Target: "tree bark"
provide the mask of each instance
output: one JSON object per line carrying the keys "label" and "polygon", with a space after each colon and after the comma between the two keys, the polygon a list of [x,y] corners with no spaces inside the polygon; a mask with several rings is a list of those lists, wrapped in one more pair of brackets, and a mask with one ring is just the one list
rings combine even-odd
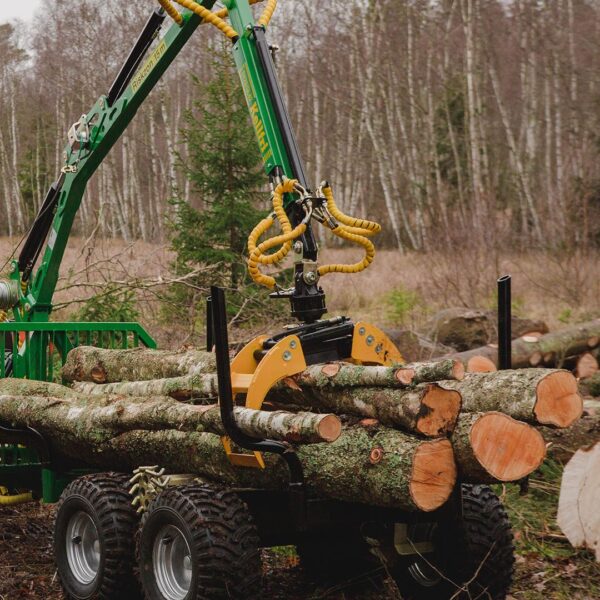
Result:
{"label": "tree bark", "polygon": [[[427,337],[445,345],[454,347],[458,351],[464,351],[480,347],[484,345],[497,342],[497,313],[488,310],[457,308],[450,308],[438,312],[431,320],[425,329]],[[511,322],[511,330],[513,339],[532,332],[539,332],[543,334],[548,332],[548,327],[544,322],[521,318],[513,316]]]}
{"label": "tree bark", "polygon": [[368,366],[354,365],[348,363],[340,362],[309,366],[306,370],[293,378],[298,385],[318,388],[329,387],[353,387],[362,386],[404,388],[414,385],[448,379],[454,379],[461,380],[464,376],[464,369],[459,361],[448,359],[439,361],[407,364],[400,367]]}
{"label": "tree bark", "polygon": [[308,386],[300,387],[293,379],[287,379],[268,394],[267,399],[278,405],[288,404],[313,410],[325,410],[340,414],[346,414],[375,419],[387,426],[398,427],[407,431],[431,437],[444,436],[453,430],[460,411],[461,403],[460,393],[447,389],[443,389],[436,384],[423,384],[413,389],[406,390],[378,387],[366,387],[346,388],[332,387],[312,388]]}
{"label": "tree bark", "polygon": [[584,410],[582,418],[575,422],[571,427],[564,429],[557,429],[545,427],[541,428],[540,430],[545,440],[549,443],[548,450],[548,454],[554,459],[562,463],[568,462],[575,452],[580,448],[590,446],[600,441],[600,401],[588,399],[584,401]]}
{"label": "tree bark", "polygon": [[216,374],[210,373],[197,373],[199,374],[141,381],[130,381],[101,384],[85,381],[72,383],[73,389],[81,393],[96,396],[108,394],[120,394],[130,396],[168,396],[180,401],[199,403],[215,402],[218,397],[218,387]]}
{"label": "tree bark", "polygon": [[[0,396],[0,421],[15,424],[25,424],[40,430],[51,427],[83,442],[100,440],[116,431],[120,432],[139,429],[156,431],[172,429],[185,432],[202,431],[225,435],[225,430],[220,419],[220,409],[218,405],[200,406],[187,405],[166,397],[129,397],[117,396],[87,397],[83,395],[56,397],[45,395],[6,395],[2,392]],[[331,442],[338,438],[341,432],[341,420],[335,415],[327,414],[276,412],[258,411],[241,407],[235,407],[236,423],[246,435],[257,438],[268,438],[301,444],[310,443]],[[56,436],[49,431],[50,439],[54,442]]]}
{"label": "tree bark", "polygon": [[[227,485],[285,490],[289,477],[283,459],[273,455],[265,455],[267,469],[243,469],[229,464],[218,434],[196,430],[216,418],[216,408],[192,407],[164,399],[97,399],[84,404],[75,400],[32,396],[26,397],[0,396],[0,422],[17,426],[32,426],[49,439],[55,454],[101,468],[130,470],[142,465],[157,464],[173,473],[196,473]],[[314,493],[335,499],[410,510],[432,511],[443,505],[450,495],[456,483],[456,470],[451,444],[447,439],[423,440],[389,429],[359,425],[346,428],[334,443],[299,446],[297,452],[303,467],[308,488]],[[186,424],[196,423],[195,431],[181,431],[181,421],[175,414],[186,414]]]}
{"label": "tree bark", "polygon": [[216,372],[215,354],[199,351],[160,351],[142,348],[127,350],[117,350],[103,349],[92,347],[82,346],[72,350],[69,354],[62,372],[63,379],[67,382],[82,381],[91,381],[97,383],[109,383],[127,381],[135,381],[182,376],[190,374]]}
{"label": "tree bark", "polygon": [[522,479],[539,467],[546,455],[546,446],[542,435],[531,426],[498,412],[462,414],[451,438],[455,453],[460,481],[486,483],[498,481],[507,482]]}
{"label": "tree bark", "polygon": [[[520,368],[535,367],[544,365],[558,368],[562,367],[566,357],[577,356],[600,346],[600,318],[586,323],[568,327],[539,337],[535,336],[524,336],[512,342],[512,368]],[[466,362],[474,356],[482,356],[488,358],[497,365],[497,347],[493,345],[488,345],[468,351],[450,355],[450,357]]]}
{"label": "tree bark", "polygon": [[577,390],[577,381],[570,372],[546,369],[525,369],[516,371],[510,370],[487,373],[469,373],[461,383],[456,381],[440,382],[444,388],[456,390],[461,393],[463,410],[470,412],[500,411],[520,420],[559,427],[568,427],[581,417],[583,407],[582,400]]}

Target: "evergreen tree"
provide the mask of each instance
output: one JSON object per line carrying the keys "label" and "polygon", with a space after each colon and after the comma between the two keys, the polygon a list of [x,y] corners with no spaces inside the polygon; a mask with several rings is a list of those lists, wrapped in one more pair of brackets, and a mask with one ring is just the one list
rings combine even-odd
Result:
{"label": "evergreen tree", "polygon": [[[218,269],[209,275],[211,281],[197,281],[200,288],[215,283],[231,288],[230,297],[233,307],[241,303],[241,296],[248,295],[246,263],[244,256],[248,234],[266,212],[257,208],[266,198],[265,190],[266,178],[263,171],[254,132],[250,122],[245,99],[229,53],[222,49],[213,56],[213,77],[208,84],[195,80],[196,98],[191,109],[185,115],[186,127],[181,133],[188,150],[186,158],[179,157],[179,163],[192,186],[196,208],[181,199],[173,200],[174,214],[171,218],[172,247],[176,254],[175,269],[180,274],[188,273],[199,265],[219,265]],[[187,297],[186,303],[195,301]]]}

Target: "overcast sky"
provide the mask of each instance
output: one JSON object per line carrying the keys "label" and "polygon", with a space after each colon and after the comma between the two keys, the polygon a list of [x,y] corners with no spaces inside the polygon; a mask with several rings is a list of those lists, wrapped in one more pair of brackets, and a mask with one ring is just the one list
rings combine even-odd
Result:
{"label": "overcast sky", "polygon": [[41,4],[41,0],[0,0],[0,23],[2,23],[14,19],[30,20],[36,10]]}

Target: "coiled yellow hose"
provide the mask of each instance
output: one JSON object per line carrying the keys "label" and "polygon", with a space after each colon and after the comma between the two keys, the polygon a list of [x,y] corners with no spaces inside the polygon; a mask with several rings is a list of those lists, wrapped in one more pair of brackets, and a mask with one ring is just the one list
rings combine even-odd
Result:
{"label": "coiled yellow hose", "polygon": [[33,501],[33,497],[31,492],[21,493],[23,494],[11,495],[6,495],[0,494],[0,506],[13,506],[27,503]]}
{"label": "coiled yellow hose", "polygon": [[[273,208],[282,229],[282,234],[269,239],[257,245],[258,239],[275,223],[272,216],[262,220],[253,230],[248,239],[248,247],[249,253],[248,266],[249,274],[254,281],[269,288],[275,287],[276,280],[271,276],[266,275],[260,272],[259,264],[274,264],[283,259],[288,253],[292,246],[292,242],[299,237],[306,231],[307,225],[303,222],[293,229],[283,206],[283,193],[294,193],[298,180],[285,179],[282,183],[277,186],[273,193]],[[264,255],[267,251],[279,245],[282,247],[274,254]]]}
{"label": "coiled yellow hose", "polygon": [[327,202],[327,208],[333,217],[345,226],[353,228],[358,228],[354,233],[359,233],[358,229],[366,230],[367,234],[373,234],[380,233],[381,227],[378,223],[366,220],[350,217],[342,213],[335,202],[332,190],[329,184],[324,184],[321,188]]}
{"label": "coiled yellow hose", "polygon": [[[228,15],[228,8],[223,8],[215,13],[192,0],[172,0],[187,8],[202,18],[204,23],[210,23],[222,31],[225,35],[231,39],[239,36],[237,32],[224,20]],[[172,3],[171,0],[157,0],[171,18],[179,25],[183,25],[183,17]],[[265,27],[269,24],[277,5],[277,0],[268,0],[267,6],[258,20],[258,24]],[[249,0],[249,4],[252,5],[265,0]]]}
{"label": "coiled yellow hose", "polygon": [[323,194],[327,202],[327,206],[328,210],[331,214],[340,224],[331,230],[336,236],[359,245],[363,247],[365,251],[364,259],[354,264],[338,264],[324,265],[318,268],[318,274],[321,276],[331,273],[357,273],[363,271],[373,262],[375,255],[375,248],[372,242],[366,236],[376,234],[381,231],[381,226],[376,222],[350,217],[344,214],[337,206],[335,202],[332,190],[329,184],[324,184],[321,188]]}

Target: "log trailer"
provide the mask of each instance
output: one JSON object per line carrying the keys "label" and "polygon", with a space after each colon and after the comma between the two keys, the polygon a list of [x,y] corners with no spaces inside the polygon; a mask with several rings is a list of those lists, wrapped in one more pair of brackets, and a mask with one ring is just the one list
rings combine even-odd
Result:
{"label": "log trailer", "polygon": [[[260,598],[259,548],[294,543],[306,568],[333,573],[337,568],[362,569],[371,559],[393,574],[406,598],[451,598],[462,585],[492,598],[504,598],[511,583],[513,559],[512,536],[504,508],[488,486],[460,486],[442,509],[429,513],[413,513],[315,498],[306,492],[301,464],[292,447],[284,442],[251,438],[237,429],[233,408],[242,398],[248,408],[259,409],[269,389],[278,381],[321,361],[344,360],[365,364],[391,364],[403,361],[399,352],[379,328],[344,317],[322,319],[327,310],[320,278],[332,272],[355,273],[369,266],[375,253],[370,237],[381,229],[375,222],[345,216],[336,205],[330,184],[310,185],[277,78],[266,30],[278,2],[267,0],[261,16],[256,21],[250,7],[261,0],[224,0],[224,9],[214,10],[215,0],[158,0],[160,5],[152,13],[110,89],[70,128],[61,173],[49,190],[17,258],[11,257],[9,278],[0,281],[0,377],[54,381],[70,350],[80,345],[115,348],[156,347],[153,339],[138,323],[84,323],[51,321],[52,301],[64,252],[86,185],[169,66],[202,23],[213,25],[229,38],[265,168],[272,186],[273,213],[254,228],[248,242],[250,276],[270,290],[273,299],[287,299],[298,323],[277,334],[255,339],[229,362],[224,290],[212,288],[208,305],[208,347],[216,351],[221,418],[227,434],[223,439],[223,450],[239,469],[265,469],[264,453],[280,454],[289,469],[289,489],[282,493],[258,489],[229,489],[197,483],[192,475],[165,474],[142,466],[133,479],[139,496],[142,490],[147,508],[141,519],[132,505],[131,473],[98,473],[88,465],[55,457],[51,444],[35,430],[0,425],[0,505],[17,504],[32,498],[58,504],[53,546],[60,580],[68,598],[133,598],[141,594],[152,600]],[[312,226],[315,222],[364,249],[364,259],[353,265],[318,265],[318,249]],[[260,268],[280,262],[290,251],[296,254],[293,284],[286,290]],[[282,232],[260,243],[260,239],[277,221]]]}

